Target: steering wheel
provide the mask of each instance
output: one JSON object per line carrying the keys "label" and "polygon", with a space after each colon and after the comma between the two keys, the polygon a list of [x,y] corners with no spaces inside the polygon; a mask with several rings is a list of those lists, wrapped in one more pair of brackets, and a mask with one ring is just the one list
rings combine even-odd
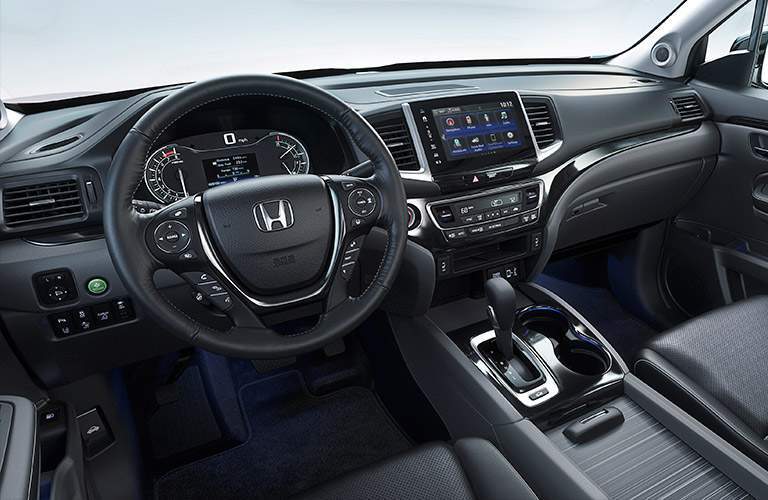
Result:
{"label": "steering wheel", "polygon": [[[407,239],[406,196],[393,157],[374,130],[354,109],[323,90],[298,80],[280,76],[258,75],[229,77],[199,82],[172,93],[152,107],[125,136],[112,162],[106,187],[104,222],[106,240],[116,270],[134,299],[164,328],[195,346],[224,355],[257,359],[293,356],[323,347],[354,329],[379,306],[396,277]],[[281,99],[297,103],[338,123],[370,161],[369,166],[351,175],[279,175],[238,181],[205,190],[150,214],[138,214],[131,201],[143,178],[145,163],[165,130],[187,114],[210,103],[251,96]],[[231,327],[220,331],[197,321],[168,301],[158,290],[152,277],[160,269],[170,269],[200,288],[211,287],[210,299],[231,319]],[[349,277],[364,237],[376,226],[387,230],[387,244],[374,277],[358,296],[348,294]],[[313,326],[276,331],[274,321],[282,315],[300,316],[305,312],[319,318]]]}

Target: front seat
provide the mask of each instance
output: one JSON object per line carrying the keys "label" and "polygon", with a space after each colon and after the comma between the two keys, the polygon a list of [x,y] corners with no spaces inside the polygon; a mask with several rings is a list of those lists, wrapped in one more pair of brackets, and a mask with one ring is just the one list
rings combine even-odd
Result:
{"label": "front seat", "polygon": [[653,339],[639,354],[633,369],[637,376],[759,464],[768,469],[768,444],[765,440],[768,433],[768,391],[764,388],[768,377],[768,297],[756,297],[732,304],[705,314],[668,331]]}
{"label": "front seat", "polygon": [[442,443],[434,443],[423,445],[360,470],[355,471],[311,490],[297,497],[303,500],[353,500],[357,499],[376,500],[406,499],[415,500],[451,500],[455,499],[504,500],[533,500],[538,498],[523,479],[496,448],[489,441],[473,438],[457,440],[452,447]]}

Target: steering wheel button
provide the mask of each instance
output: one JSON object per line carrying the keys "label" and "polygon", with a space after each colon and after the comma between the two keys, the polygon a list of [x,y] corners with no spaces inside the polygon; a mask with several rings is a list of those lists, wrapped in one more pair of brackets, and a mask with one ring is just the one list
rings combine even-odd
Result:
{"label": "steering wheel button", "polygon": [[352,263],[347,263],[342,265],[341,272],[343,279],[347,280],[350,279],[354,271],[355,263],[356,262],[350,262]]}
{"label": "steering wheel button", "polygon": [[187,251],[183,253],[182,253],[180,257],[180,260],[185,261],[193,260],[197,258],[197,256],[195,252],[191,251]]}
{"label": "steering wheel button", "polygon": [[214,294],[208,297],[208,299],[214,306],[223,311],[225,311],[232,307],[232,300],[229,294],[225,292],[222,293]]}
{"label": "steering wheel button", "polygon": [[154,241],[158,248],[164,252],[169,253],[180,253],[184,251],[189,244],[191,239],[189,230],[187,226],[181,222],[173,220],[159,225],[154,232]]}
{"label": "steering wheel button", "polygon": [[358,188],[351,192],[348,198],[348,207],[352,213],[359,217],[365,217],[373,213],[376,207],[376,200],[372,192],[366,188]]}
{"label": "steering wheel button", "polygon": [[226,289],[222,285],[215,281],[209,281],[211,282],[202,283],[197,285],[198,289],[208,296],[212,296],[219,293],[227,293]]}

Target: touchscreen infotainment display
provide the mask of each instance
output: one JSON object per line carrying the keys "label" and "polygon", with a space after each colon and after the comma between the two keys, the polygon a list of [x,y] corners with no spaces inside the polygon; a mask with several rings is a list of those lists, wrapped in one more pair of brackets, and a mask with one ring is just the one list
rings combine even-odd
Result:
{"label": "touchscreen infotainment display", "polygon": [[506,149],[511,150],[519,150],[525,146],[520,131],[523,126],[519,121],[514,110],[514,102],[488,102],[490,103],[473,104],[433,109],[432,113],[438,129],[445,153],[450,159],[457,159],[480,155],[484,153]]}
{"label": "touchscreen infotainment display", "polygon": [[414,102],[409,104],[427,161],[433,174],[483,171],[506,165],[536,162],[536,152],[519,95],[515,92],[505,92],[451,97]]}

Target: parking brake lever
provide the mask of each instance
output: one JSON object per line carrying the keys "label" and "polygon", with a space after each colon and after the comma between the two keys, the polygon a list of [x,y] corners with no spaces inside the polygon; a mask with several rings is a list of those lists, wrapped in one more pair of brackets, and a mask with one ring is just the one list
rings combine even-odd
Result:
{"label": "parking brake lever", "polygon": [[513,287],[506,279],[500,278],[493,278],[486,281],[485,288],[488,304],[487,312],[495,332],[496,336],[496,343],[498,348],[508,361],[514,359],[514,350],[513,337],[517,319],[516,311],[517,307],[516,293]]}

